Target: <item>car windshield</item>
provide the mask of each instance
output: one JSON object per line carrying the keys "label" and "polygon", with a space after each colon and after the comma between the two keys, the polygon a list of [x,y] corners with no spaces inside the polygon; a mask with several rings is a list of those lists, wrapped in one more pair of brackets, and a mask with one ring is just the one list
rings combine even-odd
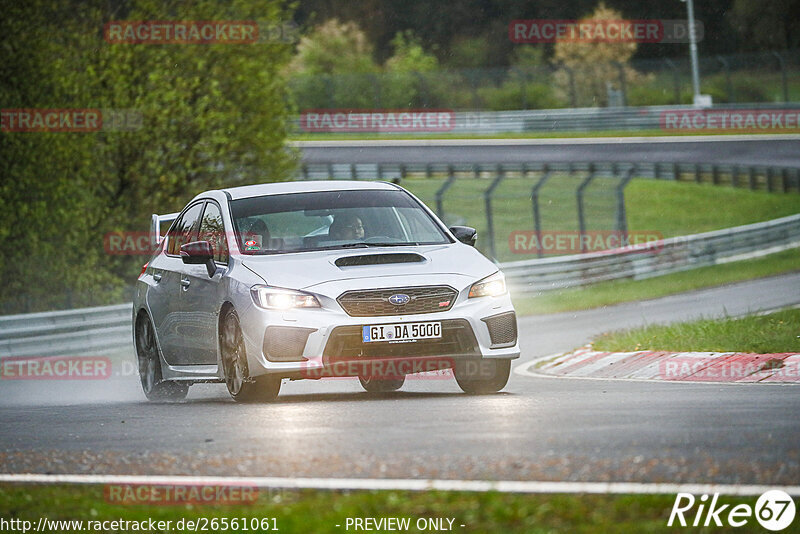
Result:
{"label": "car windshield", "polygon": [[417,201],[404,191],[360,190],[356,191],[332,191],[271,195],[235,200],[230,204],[240,250],[245,254],[270,254],[342,248],[440,244],[449,243],[450,239]]}

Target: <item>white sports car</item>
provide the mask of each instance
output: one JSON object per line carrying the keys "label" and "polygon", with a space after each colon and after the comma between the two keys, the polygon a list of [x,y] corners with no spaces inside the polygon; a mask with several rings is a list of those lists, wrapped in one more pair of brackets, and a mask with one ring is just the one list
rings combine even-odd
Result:
{"label": "white sports car", "polygon": [[[476,231],[466,227],[447,228],[422,202],[398,185],[380,182],[342,181],[308,181],[264,184],[209,191],[196,196],[180,213],[153,217],[153,231],[157,249],[138,279],[133,313],[134,339],[143,389],[148,399],[181,399],[195,382],[224,382],[234,400],[272,400],[278,395],[282,380],[357,375],[367,392],[387,392],[401,388],[407,375],[451,369],[460,387],[467,393],[497,392],[507,384],[511,360],[519,356],[516,316],[501,271],[474,248]],[[166,237],[160,238],[160,223],[171,221]]]}

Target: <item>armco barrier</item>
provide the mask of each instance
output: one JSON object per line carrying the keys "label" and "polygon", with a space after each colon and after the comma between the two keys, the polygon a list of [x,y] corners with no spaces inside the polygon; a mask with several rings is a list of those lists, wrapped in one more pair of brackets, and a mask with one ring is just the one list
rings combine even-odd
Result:
{"label": "armco barrier", "polygon": [[118,305],[49,312],[0,316],[0,357],[14,356],[105,355],[111,352],[123,351],[131,348],[132,341],[131,331],[132,307],[130,303]]}
{"label": "armco barrier", "polygon": [[647,248],[625,249],[503,263],[501,267],[513,292],[525,293],[587,285],[603,281],[623,279],[640,279],[757,256],[800,245],[800,214],[769,221],[699,234],[666,239],[649,244]]}
{"label": "armco barrier", "polygon": [[[601,131],[618,131],[663,130],[662,116],[670,112],[696,112],[698,108],[674,105],[670,106],[619,107],[492,111],[458,111],[453,114],[453,124],[451,129],[440,133],[488,135],[506,133],[580,131],[584,132]],[[782,111],[800,111],[800,103],[788,102],[777,104],[764,103],[744,104],[717,104],[706,110],[717,112],[743,110]],[[784,122],[778,129],[770,123],[766,128],[756,126],[755,130],[772,133],[797,132],[800,127],[795,119],[792,126],[787,128]],[[291,119],[291,128],[298,133],[303,132],[299,116]],[[390,136],[403,131],[380,131],[382,135]],[[664,129],[665,134],[679,130]],[[705,133],[702,129],[690,133]],[[741,133],[750,133],[749,129]]]}
{"label": "armco barrier", "polygon": [[[640,279],[764,254],[800,245],[800,214],[769,221],[699,234],[667,239],[657,243],[648,250],[610,251],[505,263],[500,265],[514,294],[519,294],[586,285],[603,281],[627,278]],[[131,322],[132,312],[130,303],[111,306],[0,317],[0,357],[30,356],[107,354],[132,350]]]}

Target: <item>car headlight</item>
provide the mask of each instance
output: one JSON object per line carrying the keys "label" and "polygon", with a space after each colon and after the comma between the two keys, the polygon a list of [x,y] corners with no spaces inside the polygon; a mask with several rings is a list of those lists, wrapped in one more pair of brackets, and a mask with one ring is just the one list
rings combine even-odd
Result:
{"label": "car headlight", "polygon": [[497,296],[505,294],[507,290],[504,275],[499,271],[473,284],[470,289],[468,297],[472,298],[488,296]]}
{"label": "car headlight", "polygon": [[263,308],[283,310],[297,308],[317,308],[321,307],[319,302],[315,296],[304,292],[289,289],[279,288],[262,285],[258,285],[251,288],[251,294],[256,305]]}

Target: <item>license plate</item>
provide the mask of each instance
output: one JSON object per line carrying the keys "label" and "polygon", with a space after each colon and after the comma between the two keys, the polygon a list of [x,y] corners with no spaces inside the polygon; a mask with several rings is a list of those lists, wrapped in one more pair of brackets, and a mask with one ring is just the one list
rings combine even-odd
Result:
{"label": "license plate", "polygon": [[362,327],[362,339],[364,343],[377,342],[403,342],[427,339],[437,339],[442,337],[441,332],[441,322],[422,322],[418,323],[406,323],[375,325],[366,325]]}

